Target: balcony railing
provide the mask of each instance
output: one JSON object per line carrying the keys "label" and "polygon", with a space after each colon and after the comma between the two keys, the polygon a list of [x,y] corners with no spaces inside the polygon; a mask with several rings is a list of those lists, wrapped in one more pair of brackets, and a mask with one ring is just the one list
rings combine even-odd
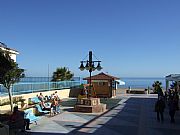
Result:
{"label": "balcony railing", "polygon": [[[81,82],[79,81],[62,81],[60,82],[42,82],[26,83],[18,83],[13,85],[12,90],[12,95],[17,95],[29,93],[40,92],[54,90],[60,90],[68,88],[75,87],[79,86]],[[0,84],[0,96],[4,96],[8,95],[7,89],[3,87],[4,86]]]}

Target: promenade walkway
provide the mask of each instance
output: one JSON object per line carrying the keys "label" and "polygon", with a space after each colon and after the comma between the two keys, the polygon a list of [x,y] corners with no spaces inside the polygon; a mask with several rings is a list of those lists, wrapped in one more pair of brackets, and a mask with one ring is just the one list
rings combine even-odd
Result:
{"label": "promenade walkway", "polygon": [[31,125],[31,135],[56,135],[75,134],[79,135],[83,134],[112,135],[180,135],[180,111],[176,112],[176,117],[175,115],[176,123],[171,124],[168,112],[168,107],[166,107],[164,119],[164,123],[158,122],[156,120],[156,114],[154,111],[154,104],[156,100],[157,96],[155,95],[121,95],[117,97],[122,99],[117,106],[106,112],[102,114],[89,114],[70,112],[66,111],[56,116],[49,118],[45,117],[38,122],[38,125]]}

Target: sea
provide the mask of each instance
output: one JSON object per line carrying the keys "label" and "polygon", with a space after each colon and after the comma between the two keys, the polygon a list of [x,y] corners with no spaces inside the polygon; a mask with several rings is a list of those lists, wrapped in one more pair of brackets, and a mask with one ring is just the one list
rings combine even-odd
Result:
{"label": "sea", "polygon": [[[118,85],[118,88],[127,88],[131,87],[133,89],[141,88],[145,89],[149,87],[150,88],[152,88],[152,84],[156,81],[160,81],[162,84],[162,86],[165,90],[165,78],[156,77],[152,78],[154,77],[122,77],[120,80],[125,82],[125,85]],[[52,78],[51,77],[47,78],[49,77],[25,77],[20,80],[20,82],[47,82],[52,80]],[[73,77],[72,80],[79,81],[83,82],[83,79],[80,77]]]}
{"label": "sea", "polygon": [[[29,82],[33,82],[31,83],[36,82],[48,82],[52,80],[52,77],[25,77],[20,79],[20,83],[25,82],[25,83]],[[79,77],[74,77],[70,80],[79,81],[82,79]]]}
{"label": "sea", "polygon": [[125,85],[118,85],[118,88],[127,88],[131,87],[133,89],[141,88],[146,89],[149,87],[150,88],[152,88],[152,84],[156,81],[160,81],[162,84],[162,88],[165,89],[166,85],[165,78],[159,78],[155,77],[157,78],[149,77],[144,78],[146,77],[125,77],[120,79],[124,82],[125,82]]}

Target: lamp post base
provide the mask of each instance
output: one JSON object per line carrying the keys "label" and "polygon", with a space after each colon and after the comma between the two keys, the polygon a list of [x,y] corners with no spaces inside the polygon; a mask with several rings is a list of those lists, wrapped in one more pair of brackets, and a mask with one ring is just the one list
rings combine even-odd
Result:
{"label": "lamp post base", "polygon": [[79,112],[92,113],[98,113],[106,111],[106,104],[104,104],[100,103],[100,98],[81,98],[83,99],[78,99],[78,101],[74,108],[75,110],[75,111]]}

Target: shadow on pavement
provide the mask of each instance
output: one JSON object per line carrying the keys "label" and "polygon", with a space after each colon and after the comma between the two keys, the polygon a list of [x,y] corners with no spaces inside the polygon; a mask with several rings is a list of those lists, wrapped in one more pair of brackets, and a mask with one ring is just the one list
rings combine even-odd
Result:
{"label": "shadow on pavement", "polygon": [[156,114],[154,111],[154,106],[156,99],[154,98],[130,97],[127,101],[114,107],[110,110],[98,116],[86,123],[78,127],[73,125],[65,125],[65,126],[74,128],[76,128],[68,133],[54,133],[34,132],[30,134],[35,135],[62,135],[69,134],[67,135],[74,134],[80,135],[83,134],[88,134],[107,135],[105,134],[112,135],[145,135],[143,134],[150,135],[157,135],[161,134],[166,135],[172,134],[170,135],[179,135],[180,131],[180,115],[178,111],[175,116],[176,122],[175,124],[171,124],[169,121],[168,107],[166,105],[166,109],[164,113],[164,123],[160,123],[156,121]]}

